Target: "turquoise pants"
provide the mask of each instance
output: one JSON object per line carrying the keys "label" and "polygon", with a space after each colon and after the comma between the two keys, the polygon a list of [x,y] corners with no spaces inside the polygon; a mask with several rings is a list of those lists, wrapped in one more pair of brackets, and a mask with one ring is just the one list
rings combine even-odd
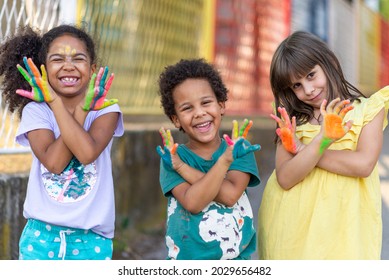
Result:
{"label": "turquoise pants", "polygon": [[77,229],[52,225],[33,219],[29,219],[22,233],[19,243],[19,259],[22,260],[108,260],[112,259],[113,248],[112,239],[106,238],[97,234],[90,230]]}

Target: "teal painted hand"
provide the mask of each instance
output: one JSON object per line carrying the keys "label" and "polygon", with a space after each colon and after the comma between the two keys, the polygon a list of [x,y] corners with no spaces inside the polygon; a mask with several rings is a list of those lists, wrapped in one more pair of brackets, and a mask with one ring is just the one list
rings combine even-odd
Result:
{"label": "teal painted hand", "polygon": [[50,102],[54,100],[49,88],[49,85],[47,77],[47,73],[43,64],[41,67],[42,76],[39,70],[33,62],[31,58],[24,57],[23,60],[25,66],[27,70],[24,69],[21,65],[17,64],[17,68],[22,75],[32,88],[31,92],[26,90],[20,89],[16,90],[17,94],[28,98],[37,102]]}
{"label": "teal painted hand", "polygon": [[163,144],[163,149],[161,146],[157,146],[156,151],[157,149],[157,152],[160,156],[163,161],[169,168],[174,169],[173,165],[172,156],[172,155],[176,155],[176,150],[178,146],[178,144],[173,142],[175,141],[174,140],[169,129],[167,130],[166,130],[162,127],[159,131],[160,134],[162,138]]}
{"label": "teal painted hand", "polygon": [[97,75],[94,73],[89,84],[88,91],[85,97],[84,105],[83,105],[82,109],[86,111],[99,110],[117,103],[119,101],[116,99],[106,99],[106,96],[111,86],[112,82],[114,78],[113,72],[107,80],[108,71],[108,67],[103,68],[101,67]]}
{"label": "teal painted hand", "polygon": [[238,127],[238,122],[235,120],[233,120],[232,139],[227,135],[223,135],[224,138],[229,146],[233,146],[233,158],[236,159],[244,156],[248,154],[249,153],[260,150],[261,146],[259,144],[251,145],[249,141],[246,140],[247,135],[249,131],[252,126],[253,122],[246,119],[245,119],[242,124],[240,130]]}

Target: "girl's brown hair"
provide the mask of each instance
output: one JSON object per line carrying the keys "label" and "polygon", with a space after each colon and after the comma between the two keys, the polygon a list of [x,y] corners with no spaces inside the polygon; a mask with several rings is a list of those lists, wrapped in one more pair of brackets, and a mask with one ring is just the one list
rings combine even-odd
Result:
{"label": "girl's brown hair", "polygon": [[284,40],[277,48],[273,56],[270,68],[270,80],[271,86],[275,100],[275,108],[281,107],[285,107],[290,117],[295,116],[297,125],[303,124],[309,121],[313,116],[313,107],[299,100],[291,88],[292,83],[292,79],[296,80],[306,76],[317,64],[323,69],[328,81],[328,100],[332,100],[338,97],[342,99],[358,100],[358,98],[364,96],[358,89],[347,81],[344,76],[339,62],[336,56],[329,48],[327,44],[314,35],[304,31],[296,31]]}

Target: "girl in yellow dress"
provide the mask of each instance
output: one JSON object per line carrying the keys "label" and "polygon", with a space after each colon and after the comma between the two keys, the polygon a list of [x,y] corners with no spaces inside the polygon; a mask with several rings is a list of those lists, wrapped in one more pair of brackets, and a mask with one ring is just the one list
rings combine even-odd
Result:
{"label": "girl in yellow dress", "polygon": [[278,115],[271,115],[278,123],[277,134],[276,167],[269,179],[265,188],[259,212],[258,223],[258,250],[260,259],[380,259],[382,240],[381,194],[377,164],[383,141],[383,131],[387,124],[387,116],[389,105],[389,85],[367,98],[355,87],[345,80],[338,59],[325,43],[310,33],[299,31],[292,34],[279,45],[272,59],[270,74],[271,84]]}

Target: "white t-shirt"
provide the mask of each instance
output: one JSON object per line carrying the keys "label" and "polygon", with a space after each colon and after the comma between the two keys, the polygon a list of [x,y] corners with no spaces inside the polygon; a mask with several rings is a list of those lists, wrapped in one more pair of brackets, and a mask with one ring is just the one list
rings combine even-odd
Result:
{"label": "white t-shirt", "polygon": [[[89,229],[108,238],[114,238],[115,215],[114,192],[111,159],[110,155],[113,138],[107,146],[93,163],[86,165],[82,164],[74,157],[69,164],[61,174],[53,174],[44,167],[34,154],[30,172],[26,197],[23,214],[26,219],[32,218],[55,225],[83,229]],[[24,108],[19,128],[16,137],[16,142],[25,146],[29,146],[27,132],[37,129],[50,129],[58,139],[60,131],[52,111],[46,103],[29,102]],[[122,115],[119,106],[115,104],[98,111],[89,111],[84,124],[84,129],[88,130],[96,118],[111,112],[119,112],[120,116],[113,136],[118,137],[122,136],[124,132]]]}

